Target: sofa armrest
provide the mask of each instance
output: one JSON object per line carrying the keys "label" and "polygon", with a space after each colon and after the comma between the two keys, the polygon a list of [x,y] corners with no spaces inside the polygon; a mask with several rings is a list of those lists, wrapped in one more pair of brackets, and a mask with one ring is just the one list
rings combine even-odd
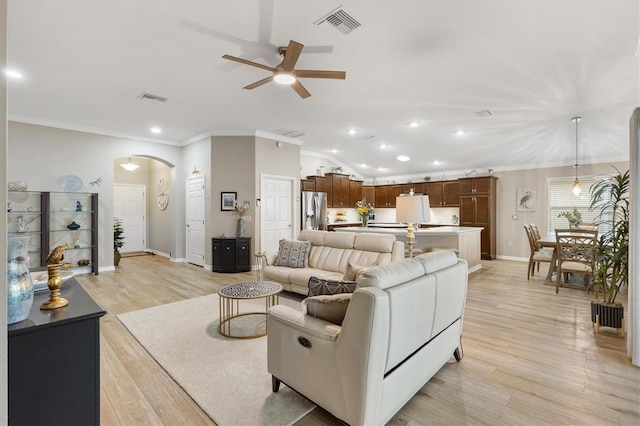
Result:
{"label": "sofa armrest", "polygon": [[299,311],[283,305],[274,305],[269,312],[269,320],[272,327],[274,322],[300,331],[323,340],[332,341],[336,341],[340,333],[342,327],[332,323],[303,313]]}
{"label": "sofa armrest", "polygon": [[278,253],[276,252],[267,252],[263,254],[267,265],[271,266],[274,265],[277,259]]}

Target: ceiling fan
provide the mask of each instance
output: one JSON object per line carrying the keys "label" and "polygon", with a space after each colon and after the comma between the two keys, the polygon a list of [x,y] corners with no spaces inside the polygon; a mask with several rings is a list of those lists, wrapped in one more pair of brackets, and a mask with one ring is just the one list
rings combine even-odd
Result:
{"label": "ceiling fan", "polygon": [[304,45],[291,40],[287,47],[279,47],[278,52],[285,57],[282,62],[274,68],[269,66],[225,54],[222,58],[248,65],[271,71],[273,75],[253,83],[244,87],[244,89],[250,90],[272,81],[275,81],[281,84],[289,84],[296,92],[303,99],[311,96],[307,90],[297,79],[302,78],[346,79],[346,72],[342,71],[300,70],[295,70],[295,65],[302,51]]}

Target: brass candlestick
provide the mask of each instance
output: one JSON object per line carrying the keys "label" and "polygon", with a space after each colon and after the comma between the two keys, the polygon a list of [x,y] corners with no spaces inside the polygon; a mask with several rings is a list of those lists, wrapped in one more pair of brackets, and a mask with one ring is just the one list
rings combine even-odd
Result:
{"label": "brass candlestick", "polygon": [[61,262],[64,258],[63,251],[69,248],[66,244],[61,246],[56,247],[47,258],[47,265],[48,279],[47,284],[50,290],[49,300],[43,303],[40,307],[41,310],[52,310],[67,306],[69,302],[60,296],[60,289],[62,286],[62,279],[60,276],[60,272]]}

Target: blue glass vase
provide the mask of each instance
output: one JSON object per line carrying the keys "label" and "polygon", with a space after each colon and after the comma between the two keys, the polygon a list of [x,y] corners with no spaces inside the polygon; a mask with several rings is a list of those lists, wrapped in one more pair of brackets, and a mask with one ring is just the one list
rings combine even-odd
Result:
{"label": "blue glass vase", "polygon": [[13,324],[24,320],[28,317],[33,301],[33,282],[28,267],[28,247],[30,240],[30,236],[21,236],[11,235],[8,237],[7,290],[7,324]]}

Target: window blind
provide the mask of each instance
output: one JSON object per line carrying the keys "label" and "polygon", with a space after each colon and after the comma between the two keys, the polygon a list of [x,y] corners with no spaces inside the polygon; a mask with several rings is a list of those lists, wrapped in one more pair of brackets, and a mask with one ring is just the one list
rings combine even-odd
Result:
{"label": "window blind", "polygon": [[[583,223],[594,223],[598,214],[598,211],[589,211],[591,199],[589,188],[604,177],[600,176],[598,177],[590,177],[580,178],[582,190],[581,196],[574,196],[571,192],[573,184],[574,178],[568,178],[552,179],[548,180],[548,196],[549,216],[548,221],[551,233],[557,228],[562,229],[569,227],[569,221],[564,217],[558,217],[561,212],[566,211],[572,211],[575,207],[582,215],[582,219]],[[599,226],[599,234],[608,231],[610,227],[605,224]]]}

